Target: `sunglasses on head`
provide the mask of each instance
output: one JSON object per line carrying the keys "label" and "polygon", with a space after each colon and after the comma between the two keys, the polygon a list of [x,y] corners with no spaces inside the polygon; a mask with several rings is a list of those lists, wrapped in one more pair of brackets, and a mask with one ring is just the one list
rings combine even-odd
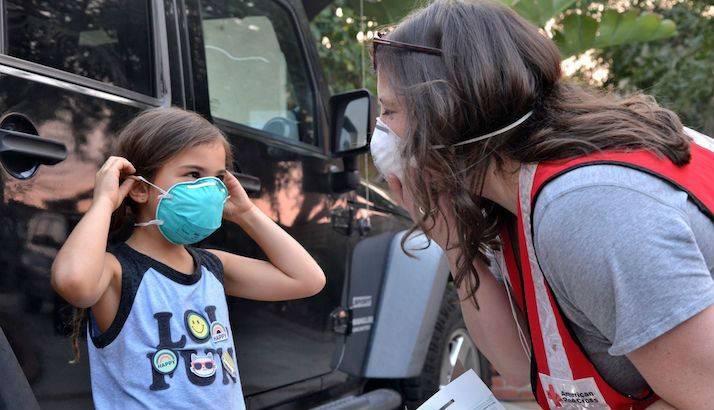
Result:
{"label": "sunglasses on head", "polygon": [[372,53],[373,67],[376,72],[377,68],[377,47],[381,45],[397,48],[409,51],[442,56],[442,49],[431,47],[407,43],[384,38],[386,33],[378,32],[374,39],[372,41]]}

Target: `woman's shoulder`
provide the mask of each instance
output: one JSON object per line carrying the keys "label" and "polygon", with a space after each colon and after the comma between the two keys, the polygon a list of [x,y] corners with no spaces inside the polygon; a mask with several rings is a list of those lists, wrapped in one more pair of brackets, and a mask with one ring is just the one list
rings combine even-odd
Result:
{"label": "woman's shoulder", "polygon": [[[590,209],[597,204],[618,202],[626,208],[635,207],[640,207],[645,203],[649,203],[653,201],[662,205],[683,211],[687,200],[687,194],[661,178],[647,172],[624,166],[599,164],[587,166],[572,170],[554,179],[543,187],[537,198],[534,209],[534,220],[538,219],[550,207],[555,203],[564,204],[576,209]],[[623,201],[623,197],[627,197],[628,201]]]}
{"label": "woman's shoulder", "polygon": [[[610,259],[616,254],[646,251],[641,243],[649,243],[658,236],[681,237],[682,246],[686,246],[687,235],[691,230],[687,194],[658,177],[637,170],[615,165],[595,165],[574,170],[559,177],[544,187],[535,205],[532,222],[535,249],[543,259],[561,262],[572,259],[573,265],[595,265]],[[668,226],[669,232],[662,231],[661,226]]]}

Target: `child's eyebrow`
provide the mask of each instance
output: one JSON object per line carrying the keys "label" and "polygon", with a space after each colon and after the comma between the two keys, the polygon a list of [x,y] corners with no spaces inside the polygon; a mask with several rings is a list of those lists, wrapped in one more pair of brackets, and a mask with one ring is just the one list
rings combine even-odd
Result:
{"label": "child's eyebrow", "polygon": [[[183,165],[178,168],[185,170],[195,170],[201,173],[205,173],[206,169],[198,165]],[[226,169],[222,169],[216,172],[217,175],[222,175],[226,173],[227,171]]]}
{"label": "child's eyebrow", "polygon": [[197,170],[201,172],[204,171],[204,168],[200,166],[196,165],[183,165],[179,168],[185,169],[189,169],[193,170],[193,169]]}

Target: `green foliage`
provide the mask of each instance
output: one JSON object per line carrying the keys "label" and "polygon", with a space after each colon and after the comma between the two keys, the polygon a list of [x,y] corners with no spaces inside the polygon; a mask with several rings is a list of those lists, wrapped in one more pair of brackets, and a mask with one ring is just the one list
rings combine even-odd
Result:
{"label": "green foliage", "polygon": [[[362,87],[362,75],[364,71],[364,86],[376,96],[376,80],[371,65],[371,60],[367,47],[363,47],[364,43],[358,41],[357,37],[360,31],[360,21],[359,8],[353,8],[346,0],[338,0],[323,10],[311,23],[311,29],[316,40],[323,70],[332,93],[338,93],[357,89]],[[365,31],[375,31],[379,20],[373,17],[369,18],[365,17]],[[366,26],[372,21],[371,27]],[[363,60],[365,64],[364,70],[362,65]],[[342,13],[337,13],[339,8]]]}
{"label": "green foliage", "polygon": [[[584,0],[496,0],[511,7],[523,17],[540,27],[544,26],[554,19],[553,39],[560,48],[564,57],[580,54],[592,48],[602,48],[620,44],[651,41],[676,36],[676,28],[672,20],[664,20],[658,15],[650,12],[633,9],[623,12],[610,8],[601,13],[591,6],[606,3],[608,1]],[[363,4],[365,14],[372,16],[382,22],[392,23],[397,21],[413,9],[429,2],[425,0],[383,0],[372,2],[365,0]],[[348,0],[346,4],[354,10],[359,11],[360,0]]]}
{"label": "green foliage", "polygon": [[[596,56],[609,66],[609,78],[605,85],[610,88],[626,93],[641,90],[656,97],[659,102],[679,114],[684,123],[709,135],[714,135],[714,88],[711,83],[714,72],[714,18],[702,16],[711,8],[711,2],[707,0],[685,0],[669,8],[658,8],[654,10],[676,23],[680,35],[658,42],[619,45],[602,50]],[[645,5],[635,6],[645,8]]]}
{"label": "green foliage", "polygon": [[[417,8],[424,3],[424,0],[383,0],[377,1],[363,0],[364,14],[387,24],[394,23],[398,21],[409,13]],[[347,5],[354,10],[359,13],[360,9],[360,0],[348,0]]]}
{"label": "green foliage", "polygon": [[676,25],[672,20],[662,19],[659,15],[645,11],[638,14],[636,10],[632,10],[622,13],[612,10],[608,10],[603,13],[600,23],[599,32],[594,44],[595,48],[602,48],[616,45],[652,41],[667,38],[676,35]]}
{"label": "green foliage", "polygon": [[562,29],[554,31],[553,40],[558,46],[562,55],[567,56],[578,54],[592,48],[598,29],[598,21],[592,17],[584,15],[570,14],[561,21]]}
{"label": "green foliage", "polygon": [[505,0],[503,3],[514,9],[518,14],[542,28],[550,19],[554,18],[574,4],[577,0]]}
{"label": "green foliage", "polygon": [[612,8],[603,12],[599,21],[592,15],[569,13],[560,22],[561,29],[555,29],[553,38],[564,56],[576,55],[593,48],[600,49],[617,45],[652,41],[670,37],[676,35],[676,25],[670,20],[663,19],[658,15],[647,11],[629,10],[621,13]]}

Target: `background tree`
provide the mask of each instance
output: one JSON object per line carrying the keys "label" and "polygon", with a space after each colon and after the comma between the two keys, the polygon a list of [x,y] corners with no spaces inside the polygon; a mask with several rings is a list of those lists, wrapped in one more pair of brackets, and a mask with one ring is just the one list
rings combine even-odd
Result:
{"label": "background tree", "polygon": [[676,23],[680,35],[665,40],[650,43],[622,45],[598,51],[594,54],[599,64],[608,68],[608,77],[604,84],[607,88],[626,93],[642,90],[656,97],[661,104],[677,112],[685,124],[708,135],[714,135],[714,86],[711,81],[714,76],[714,7],[711,0],[686,0],[680,1],[670,7],[665,7],[661,2],[654,6],[644,1],[633,1],[633,7],[646,10],[653,10]]}

